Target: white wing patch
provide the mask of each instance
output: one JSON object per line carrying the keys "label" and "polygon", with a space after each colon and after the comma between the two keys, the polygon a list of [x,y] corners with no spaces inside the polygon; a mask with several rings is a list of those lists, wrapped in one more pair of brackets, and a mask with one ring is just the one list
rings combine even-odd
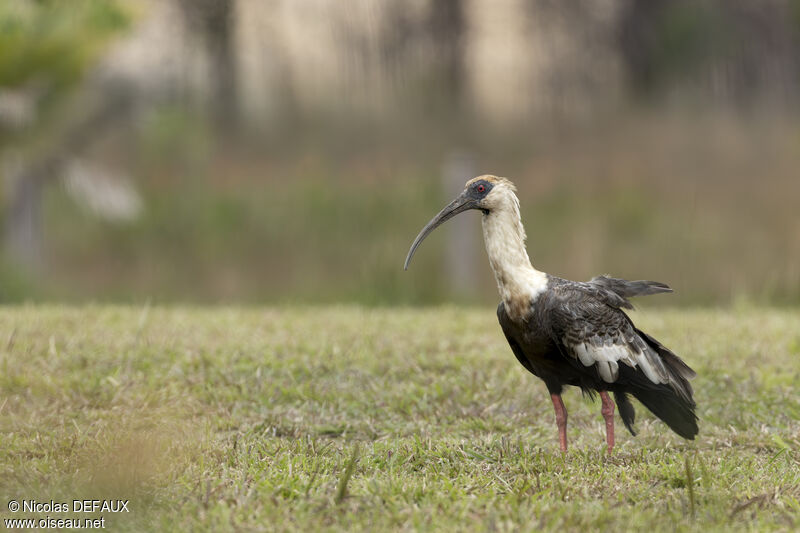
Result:
{"label": "white wing patch", "polygon": [[608,383],[613,383],[618,379],[620,362],[634,368],[639,368],[652,383],[668,383],[668,374],[659,357],[640,339],[636,338],[638,347],[630,343],[618,344],[598,344],[586,343],[570,344],[565,337],[562,342],[571,349],[584,366],[590,366],[595,365],[601,378]]}

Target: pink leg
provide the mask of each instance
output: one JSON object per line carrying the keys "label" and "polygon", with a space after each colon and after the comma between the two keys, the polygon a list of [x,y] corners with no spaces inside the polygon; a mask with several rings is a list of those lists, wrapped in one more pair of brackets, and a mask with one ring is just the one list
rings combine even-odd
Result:
{"label": "pink leg", "polygon": [[615,404],[606,391],[600,391],[600,395],[602,402],[602,407],[601,412],[605,420],[607,440],[608,452],[610,455],[615,444],[614,429],[614,418]]}
{"label": "pink leg", "polygon": [[556,421],[558,427],[559,435],[560,448],[562,452],[567,452],[567,437],[566,433],[567,419],[567,412],[561,397],[559,394],[551,394],[551,397],[555,411]]}

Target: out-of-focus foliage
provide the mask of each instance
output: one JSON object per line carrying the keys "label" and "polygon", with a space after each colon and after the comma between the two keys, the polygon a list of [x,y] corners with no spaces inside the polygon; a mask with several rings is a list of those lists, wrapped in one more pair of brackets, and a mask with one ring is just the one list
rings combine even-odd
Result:
{"label": "out-of-focus foliage", "polygon": [[[407,273],[401,267],[414,235],[450,198],[440,183],[440,154],[445,141],[384,138],[376,131],[339,141],[363,148],[325,147],[308,133],[303,143],[206,148],[211,136],[203,125],[175,111],[165,112],[142,127],[135,165],[146,205],[144,217],[124,226],[98,219],[66,199],[63,189],[53,187],[47,195],[46,210],[51,262],[60,266],[41,289],[53,299],[102,299],[221,302],[298,302],[429,303],[464,300],[490,303],[498,297],[483,249],[479,213],[465,213],[437,230],[421,247]],[[476,173],[487,171],[511,177],[518,186],[530,257],[539,269],[576,280],[604,273],[635,279],[646,277],[669,283],[677,293],[646,301],[646,305],[730,303],[742,299],[785,304],[800,301],[800,228],[794,200],[800,192],[796,175],[800,154],[793,148],[800,133],[792,123],[777,121],[760,126],[716,116],[663,116],[626,117],[554,136],[513,135],[480,142]],[[475,263],[478,275],[469,291],[454,292],[449,286],[443,260],[453,224],[465,223],[474,242],[474,253],[464,258]],[[772,155],[770,168],[761,167],[765,152]]]}
{"label": "out-of-focus foliage", "polygon": [[765,92],[775,94],[787,89],[793,94],[788,99],[796,103],[800,73],[796,59],[796,51],[800,45],[800,2],[796,0],[780,0],[773,2],[731,2],[727,0],[653,0],[648,2],[629,2],[621,30],[621,49],[636,89],[645,94],[662,94],[677,87],[713,94],[723,100],[751,100]]}
{"label": "out-of-focus foliage", "polygon": [[0,87],[18,87],[28,83],[43,84],[55,89],[67,88],[77,82],[101,50],[109,37],[127,25],[129,18],[116,0],[4,0],[0,5]]}
{"label": "out-of-focus foliage", "polygon": [[[765,303],[800,303],[800,223],[796,215],[800,87],[800,0],[749,2],[670,0],[597,2],[590,0],[503,2],[455,0],[316,1],[286,0],[123,0],[9,1],[0,6],[0,91],[44,87],[68,118],[39,105],[37,126],[27,130],[24,162],[74,157],[129,177],[144,202],[140,217],[124,221],[101,219],[58,183],[58,171],[41,171],[42,270],[0,267],[0,299],[295,302],[428,303],[457,300],[491,302],[497,293],[483,252],[478,215],[466,214],[427,240],[408,274],[401,265],[413,235],[453,194],[443,169],[453,153],[466,153],[476,163],[469,172],[505,175],[517,182],[534,265],[554,274],[581,280],[602,273],[632,278],[647,277],[672,284],[677,293],[652,303],[711,304],[751,299]],[[470,283],[456,288],[447,266],[458,241],[447,233],[461,222],[468,226],[472,247],[461,255],[475,269]],[[91,88],[81,107],[61,98],[82,79]],[[124,95],[125,112],[116,112],[112,87]],[[113,35],[121,42],[96,62]],[[94,63],[100,75],[86,77]]]}
{"label": "out-of-focus foliage", "polygon": [[96,61],[112,36],[129,25],[129,16],[118,0],[4,0],[0,5],[0,92],[13,91],[21,100],[21,104],[29,108],[30,120],[23,120],[21,125],[35,127],[26,129],[12,128],[0,121],[0,142],[28,138],[19,134],[25,132],[35,135],[62,101],[84,77],[87,71]]}

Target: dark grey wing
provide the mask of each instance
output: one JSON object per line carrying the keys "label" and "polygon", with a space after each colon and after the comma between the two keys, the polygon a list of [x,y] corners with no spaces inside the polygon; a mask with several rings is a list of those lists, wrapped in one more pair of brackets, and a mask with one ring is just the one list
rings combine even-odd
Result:
{"label": "dark grey wing", "polygon": [[619,300],[606,291],[589,283],[564,282],[555,287],[549,301],[548,310],[551,334],[566,356],[578,362],[587,369],[593,368],[601,380],[609,384],[617,382],[620,375],[620,364],[642,372],[647,379],[654,384],[668,384],[671,380],[670,373],[659,356],[640,335],[627,316],[618,306]]}
{"label": "dark grey wing", "polygon": [[[636,329],[619,304],[628,301],[612,288],[595,283],[578,283],[559,280],[547,296],[544,314],[548,319],[551,338],[558,343],[565,357],[574,367],[591,373],[593,377],[609,384],[614,391],[620,406],[620,413],[630,430],[633,423],[633,411],[623,394],[630,393],[679,435],[692,440],[699,432],[691,386],[688,381],[695,374],[683,361],[653,338]],[[601,388],[597,382],[592,387]]]}

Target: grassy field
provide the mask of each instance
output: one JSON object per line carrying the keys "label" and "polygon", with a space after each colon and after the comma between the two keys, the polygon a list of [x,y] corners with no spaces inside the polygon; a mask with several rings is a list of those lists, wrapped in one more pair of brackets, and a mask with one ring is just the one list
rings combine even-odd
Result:
{"label": "grassy field", "polygon": [[606,457],[600,405],[585,401],[575,389],[564,395],[570,414],[570,452],[559,453],[552,409],[543,384],[520,368],[502,337],[492,309],[237,308],[23,307],[0,308],[0,518],[68,518],[70,513],[7,511],[8,501],[71,502],[76,499],[129,499],[127,514],[101,513],[107,530],[419,530],[566,531],[578,529],[677,531],[797,530],[800,521],[800,312],[787,310],[646,310],[635,313],[638,324],[681,354],[699,373],[695,385],[702,431],[695,442],[682,441],[637,404],[639,437],[633,438],[618,424],[618,446],[612,458]]}

